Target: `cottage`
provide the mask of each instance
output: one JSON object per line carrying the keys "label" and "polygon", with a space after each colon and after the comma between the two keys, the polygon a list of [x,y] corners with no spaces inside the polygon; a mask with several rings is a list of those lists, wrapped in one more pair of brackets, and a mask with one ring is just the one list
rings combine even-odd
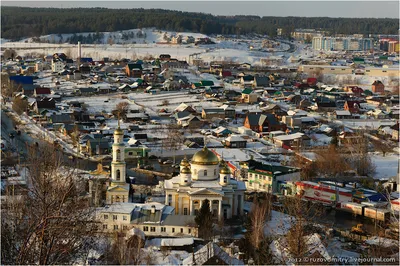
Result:
{"label": "cottage", "polygon": [[247,142],[244,138],[239,135],[231,134],[230,136],[225,139],[223,144],[228,148],[246,148]]}
{"label": "cottage", "polygon": [[345,111],[349,111],[352,114],[356,114],[360,113],[361,105],[360,106],[361,102],[359,101],[353,101],[347,100],[344,105],[344,109]]}
{"label": "cottage", "polygon": [[127,76],[127,77],[140,78],[141,78],[142,74],[142,69],[143,71],[142,64],[136,63],[129,63],[126,65],[125,72]]}
{"label": "cottage", "polygon": [[334,111],[334,117],[337,119],[351,119],[352,117],[351,113],[349,112],[351,111],[345,110],[338,110]]}
{"label": "cottage", "polygon": [[252,89],[247,88],[242,91],[242,102],[252,104],[258,101],[258,96],[260,96],[256,93],[254,93]]}
{"label": "cottage", "polygon": [[218,118],[225,119],[225,110],[221,108],[203,108],[202,113],[202,119],[206,119],[210,120],[216,117]]}
{"label": "cottage", "polygon": [[377,80],[375,80],[372,84],[372,92],[378,94],[384,94],[384,90],[385,86],[384,85],[381,81]]}
{"label": "cottage", "polygon": [[266,76],[255,76],[254,78],[253,87],[256,88],[261,88],[268,87],[269,85],[269,78]]}
{"label": "cottage", "polygon": [[275,116],[274,114],[249,113],[246,117],[244,122],[244,126],[254,131],[259,133],[262,132],[267,132],[279,130],[285,131],[286,129],[286,125],[279,122]]}
{"label": "cottage", "polygon": [[317,107],[319,112],[333,112],[336,108],[336,104],[337,103],[329,101],[331,102],[317,102]]}

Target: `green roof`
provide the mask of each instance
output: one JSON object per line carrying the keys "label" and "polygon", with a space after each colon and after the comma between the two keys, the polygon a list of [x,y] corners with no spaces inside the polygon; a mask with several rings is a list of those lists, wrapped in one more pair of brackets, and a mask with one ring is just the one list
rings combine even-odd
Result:
{"label": "green roof", "polygon": [[248,94],[252,93],[253,90],[249,88],[247,88],[243,90],[242,93],[243,94]]}
{"label": "green roof", "polygon": [[200,83],[193,83],[193,85],[197,88],[202,86],[202,84]]}
{"label": "green roof", "polygon": [[214,84],[214,82],[210,80],[203,80],[200,82],[202,86],[213,86]]}

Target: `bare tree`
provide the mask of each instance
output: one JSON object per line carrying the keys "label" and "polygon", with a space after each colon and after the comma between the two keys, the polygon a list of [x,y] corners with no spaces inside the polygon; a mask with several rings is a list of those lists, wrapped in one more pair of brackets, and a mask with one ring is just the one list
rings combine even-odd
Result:
{"label": "bare tree", "polygon": [[141,264],[145,262],[145,254],[141,250],[142,247],[144,247],[144,241],[139,235],[128,236],[124,233],[120,232],[117,232],[112,236],[111,243],[105,253],[105,262],[113,264],[128,265],[137,265]]}
{"label": "bare tree", "polygon": [[19,97],[15,97],[13,101],[12,107],[15,112],[20,115],[27,110],[28,105],[28,101],[26,99]]}
{"label": "bare tree", "polygon": [[310,226],[317,218],[321,216],[323,212],[323,208],[322,206],[303,201],[301,197],[303,195],[297,195],[294,197],[286,198],[284,202],[284,206],[285,212],[292,217],[291,222],[291,226],[286,238],[288,244],[288,248],[291,254],[296,258],[304,258],[307,254],[308,250],[307,241],[307,237],[314,233],[311,226]]}
{"label": "bare tree", "polygon": [[264,238],[264,229],[267,219],[270,219],[272,202],[271,201],[271,194],[266,194],[265,196],[259,199],[256,196],[254,199],[252,208],[250,214],[249,213],[251,228],[250,235],[250,239],[252,244],[255,249],[259,249],[261,243]]}
{"label": "bare tree", "polygon": [[392,149],[389,145],[384,142],[380,140],[373,140],[372,142],[374,146],[375,149],[380,151],[380,153],[381,151],[384,158],[386,154],[387,153],[392,151]]}
{"label": "bare tree", "polygon": [[97,223],[95,222],[94,209],[88,207],[86,196],[85,185],[82,185],[74,170],[63,167],[60,155],[55,150],[35,147],[29,149],[28,170],[28,187],[21,197],[21,202],[16,209],[13,204],[14,198],[8,198],[3,206],[1,229],[2,240],[7,239],[7,241],[2,243],[2,252],[1,256],[3,264],[38,264],[42,265],[55,264],[71,264],[86,256],[91,248],[95,246],[94,240],[97,230]]}
{"label": "bare tree", "polygon": [[340,153],[332,144],[328,149],[324,149],[315,152],[316,156],[315,164],[317,172],[321,175],[329,177],[340,175],[344,173],[347,170],[351,169],[350,165],[346,159],[345,155]]}
{"label": "bare tree", "polygon": [[124,116],[126,115],[129,110],[129,103],[124,101],[125,102],[121,102],[116,105],[116,110],[117,114],[118,114],[123,117]]}

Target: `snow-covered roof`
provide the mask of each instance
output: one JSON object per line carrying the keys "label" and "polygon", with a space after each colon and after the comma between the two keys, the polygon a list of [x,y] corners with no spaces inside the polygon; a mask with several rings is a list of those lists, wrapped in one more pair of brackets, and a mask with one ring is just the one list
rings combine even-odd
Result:
{"label": "snow-covered roof", "polygon": [[161,246],[165,246],[172,247],[180,246],[193,245],[194,241],[193,238],[169,238],[167,239],[161,239]]}
{"label": "snow-covered roof", "polygon": [[231,134],[230,136],[225,139],[225,140],[229,142],[242,141],[247,141],[239,135]]}
{"label": "snow-covered roof", "polygon": [[286,135],[282,135],[274,137],[274,139],[283,141],[286,140],[291,140],[295,139],[300,138],[305,134],[299,132],[297,133]]}
{"label": "snow-covered roof", "polygon": [[243,261],[240,260],[232,257],[222,249],[216,244],[212,242],[209,242],[204,246],[196,252],[195,251],[194,256],[190,256],[185,259],[182,261],[182,265],[203,265],[210,259],[214,257],[218,258],[218,259],[223,261],[225,265],[244,265]]}

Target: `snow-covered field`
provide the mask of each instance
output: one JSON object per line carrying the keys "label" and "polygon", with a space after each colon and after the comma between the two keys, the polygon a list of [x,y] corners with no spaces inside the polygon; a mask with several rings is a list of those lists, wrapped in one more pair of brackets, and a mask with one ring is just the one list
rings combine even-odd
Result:
{"label": "snow-covered field", "polygon": [[[250,49],[251,40],[238,40],[230,39],[222,41],[211,38],[216,44],[212,45],[205,45],[183,44],[179,45],[171,44],[160,44],[165,42],[164,35],[168,37],[182,35],[184,40],[188,36],[195,38],[200,38],[209,37],[203,34],[183,32],[169,32],[157,30],[153,28],[147,28],[143,29],[137,29],[115,32],[103,32],[104,35],[101,44],[91,45],[82,43],[82,57],[91,57],[96,60],[100,60],[104,57],[115,58],[141,58],[151,56],[156,57],[162,54],[169,54],[173,57],[182,60],[190,61],[190,56],[196,54],[196,58],[200,58],[207,63],[214,60],[231,60],[235,62],[247,62],[253,64],[260,64],[260,58],[264,58],[273,54],[266,52],[254,51]],[[59,52],[66,52],[72,58],[76,58],[78,54],[77,44],[69,44],[64,42],[74,34],[52,34],[39,37],[42,42],[52,42],[50,43],[35,43],[32,38],[24,39],[18,42],[10,42],[4,39],[1,39],[2,48],[25,48],[17,51],[19,55],[24,55],[32,53],[38,53],[51,54]],[[284,50],[290,48],[285,44],[281,44],[279,48],[270,50]],[[87,36],[94,33],[78,33],[77,36]],[[140,30],[145,37],[138,37],[137,34]],[[123,36],[129,34],[129,38],[123,40]],[[262,40],[255,41],[258,45]]]}
{"label": "snow-covered field", "polygon": [[374,177],[378,179],[382,179],[386,180],[392,177],[398,176],[396,177],[399,178],[397,173],[398,173],[399,160],[399,156],[395,154],[392,155],[387,155],[384,157],[381,155],[372,155],[371,158],[376,167]]}

